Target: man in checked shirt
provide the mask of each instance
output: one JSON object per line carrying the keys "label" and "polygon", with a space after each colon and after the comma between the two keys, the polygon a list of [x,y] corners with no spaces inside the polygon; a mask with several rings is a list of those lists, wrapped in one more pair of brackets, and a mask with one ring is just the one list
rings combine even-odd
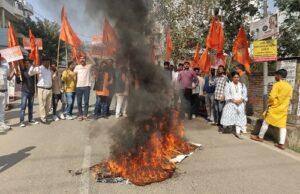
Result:
{"label": "man in checked shirt", "polygon": [[214,120],[215,124],[217,124],[219,128],[219,131],[222,131],[222,127],[220,123],[221,118],[222,116],[222,112],[225,104],[225,100],[224,91],[226,83],[228,79],[226,75],[225,67],[221,65],[218,68],[217,72],[217,76],[215,79],[215,83],[216,89],[215,87],[214,110]]}

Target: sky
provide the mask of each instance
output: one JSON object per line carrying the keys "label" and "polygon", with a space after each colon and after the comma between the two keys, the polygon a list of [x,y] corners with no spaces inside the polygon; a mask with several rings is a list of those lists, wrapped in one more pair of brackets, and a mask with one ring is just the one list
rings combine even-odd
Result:
{"label": "sky", "polygon": [[43,19],[47,19],[51,21],[54,21],[60,24],[61,23],[60,18],[62,6],[64,5],[67,12],[67,15],[72,27],[81,39],[85,41],[89,41],[93,35],[102,33],[102,24],[104,19],[100,16],[99,18],[88,18],[87,14],[84,14],[86,10],[85,9],[84,1],[64,0],[27,0],[34,8],[34,14],[33,18],[36,17]]}

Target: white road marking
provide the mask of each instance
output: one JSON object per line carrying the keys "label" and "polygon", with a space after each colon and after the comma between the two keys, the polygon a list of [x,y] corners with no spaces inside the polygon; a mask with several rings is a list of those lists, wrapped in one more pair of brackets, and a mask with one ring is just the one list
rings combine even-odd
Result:
{"label": "white road marking", "polygon": [[288,157],[293,159],[299,162],[300,162],[300,156],[297,156],[296,152],[295,154],[289,153],[287,150],[283,151],[285,150],[280,150],[280,149],[274,146],[272,146],[268,144],[264,143],[251,140],[252,139],[244,138],[247,140],[257,144],[264,147],[276,152]]}
{"label": "white road marking", "polygon": [[[81,175],[81,180],[80,193],[83,194],[88,194],[89,192],[89,188],[90,182],[89,184],[90,179],[90,175],[89,170]],[[91,163],[91,149],[92,149],[90,145],[88,145],[87,147],[86,145],[84,152],[84,156],[83,160],[82,169],[90,167]]]}

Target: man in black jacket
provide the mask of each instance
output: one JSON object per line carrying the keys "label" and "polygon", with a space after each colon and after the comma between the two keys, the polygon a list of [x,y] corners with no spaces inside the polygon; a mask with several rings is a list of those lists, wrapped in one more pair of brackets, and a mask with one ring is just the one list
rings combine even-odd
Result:
{"label": "man in black jacket", "polygon": [[20,127],[25,127],[24,119],[25,115],[26,108],[28,105],[28,120],[30,124],[39,124],[39,122],[35,121],[33,118],[33,106],[34,102],[35,86],[36,81],[35,79],[35,75],[31,76],[28,73],[29,69],[31,65],[30,61],[27,59],[24,60],[24,65],[21,69],[20,75],[17,78],[17,83],[22,84],[21,95],[21,103],[19,116],[20,118]]}

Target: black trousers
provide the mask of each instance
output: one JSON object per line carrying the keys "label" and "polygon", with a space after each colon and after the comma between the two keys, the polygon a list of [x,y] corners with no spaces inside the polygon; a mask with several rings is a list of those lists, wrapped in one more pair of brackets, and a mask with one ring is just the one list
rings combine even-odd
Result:
{"label": "black trousers", "polygon": [[200,104],[200,100],[199,93],[195,93],[197,94],[192,94],[192,114],[194,114],[198,116],[199,114]]}
{"label": "black trousers", "polygon": [[181,102],[182,112],[184,113],[188,113],[188,119],[192,119],[192,89],[187,88],[185,89],[181,89]]}

